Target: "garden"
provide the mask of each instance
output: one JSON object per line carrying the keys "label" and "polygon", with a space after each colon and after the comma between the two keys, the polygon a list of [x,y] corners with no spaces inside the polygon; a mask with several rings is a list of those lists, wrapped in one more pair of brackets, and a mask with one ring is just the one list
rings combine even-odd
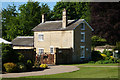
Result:
{"label": "garden", "polygon": [[3,74],[6,73],[21,72],[36,71],[40,71],[48,68],[48,65],[44,64],[40,64],[34,62],[36,61],[30,60],[28,58],[28,60],[23,57],[25,57],[22,53],[18,53],[13,50],[11,45],[2,43],[2,72]]}

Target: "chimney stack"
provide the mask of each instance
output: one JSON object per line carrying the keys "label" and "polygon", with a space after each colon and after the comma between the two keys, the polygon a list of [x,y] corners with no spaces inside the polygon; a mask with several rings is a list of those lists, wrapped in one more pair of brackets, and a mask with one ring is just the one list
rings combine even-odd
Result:
{"label": "chimney stack", "polygon": [[45,14],[42,14],[42,23],[44,23],[46,19],[45,18]]}
{"label": "chimney stack", "polygon": [[64,8],[62,16],[62,28],[66,28],[67,26],[67,15],[66,17],[67,13],[65,8]]}

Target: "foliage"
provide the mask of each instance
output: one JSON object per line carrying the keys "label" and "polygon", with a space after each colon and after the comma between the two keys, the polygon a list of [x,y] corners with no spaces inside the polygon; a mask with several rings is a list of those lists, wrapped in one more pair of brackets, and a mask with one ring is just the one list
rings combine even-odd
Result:
{"label": "foliage", "polygon": [[7,8],[2,10],[2,37],[5,39],[10,40],[14,38],[17,34],[17,28],[18,24],[17,26],[18,21],[16,17],[17,17],[17,13],[16,6],[13,4],[11,7],[10,4]]}
{"label": "foliage", "polygon": [[119,10],[120,6],[120,3],[116,2],[117,3],[112,3],[106,2],[102,3],[96,2],[98,3],[93,2],[95,3],[90,3],[90,8],[91,16],[90,20],[91,19],[90,25],[93,27],[94,31],[94,33],[92,34],[96,35],[101,36],[106,39],[109,44],[114,44],[119,41],[120,41],[119,35],[120,37],[120,31],[119,33],[120,29],[120,26],[119,28],[120,24],[120,18],[119,20],[120,14],[119,16],[120,12],[120,8]]}
{"label": "foliage", "polygon": [[2,12],[2,27],[3,25],[2,32],[3,30],[2,35],[2,37],[7,40],[11,41],[12,40],[17,36],[26,36],[33,35],[33,33],[32,29],[36,26],[41,22],[41,15],[42,13],[46,13],[48,15],[47,18],[47,19],[50,18],[51,15],[49,7],[47,4],[42,4],[41,7],[39,2],[29,2],[31,1],[27,2],[26,4],[20,5],[18,11],[16,10],[16,6],[14,6],[14,3],[12,6],[8,6],[7,9],[3,9]]}
{"label": "foliage", "polygon": [[99,54],[102,54],[98,51],[92,51],[91,53],[92,61],[97,61],[102,59],[103,57]]}
{"label": "foliage", "polygon": [[32,69],[32,65],[33,65],[31,60],[27,60],[26,66],[28,71],[30,71]]}
{"label": "foliage", "polygon": [[17,63],[17,68],[19,72],[26,71],[26,66],[22,63],[18,62],[20,63]]}
{"label": "foliage", "polygon": [[81,19],[79,18],[84,19],[87,21],[89,21],[90,17],[89,5],[88,7],[89,3],[87,2],[57,2],[55,6],[54,5],[53,14],[53,19],[56,20],[61,20],[62,18],[62,12],[65,7],[67,11],[67,16],[68,14],[67,18],[71,20],[74,19]]}
{"label": "foliage", "polygon": [[4,66],[7,72],[15,72],[17,67],[16,64],[12,63],[5,63]]}
{"label": "foliage", "polygon": [[93,36],[91,37],[92,45],[93,47],[98,46],[104,45],[106,41],[107,40],[98,36]]}
{"label": "foliage", "polygon": [[107,55],[103,54],[100,55],[103,57],[107,57]]}
{"label": "foliage", "polygon": [[48,65],[46,64],[41,64],[40,67],[43,68],[48,68]]}
{"label": "foliage", "polygon": [[96,62],[94,61],[90,61],[87,63],[90,63],[94,64]]}
{"label": "foliage", "polygon": [[108,57],[112,56],[113,53],[111,51],[107,51],[105,48],[102,54],[106,55],[106,57]]}
{"label": "foliage", "polygon": [[24,56],[22,53],[18,53],[19,56],[18,57],[19,62],[24,62],[25,61]]}
{"label": "foliage", "polygon": [[2,43],[2,64],[9,62],[14,62],[15,63],[19,61],[18,58],[19,55],[17,55],[19,54],[15,52],[11,46],[12,45]]}

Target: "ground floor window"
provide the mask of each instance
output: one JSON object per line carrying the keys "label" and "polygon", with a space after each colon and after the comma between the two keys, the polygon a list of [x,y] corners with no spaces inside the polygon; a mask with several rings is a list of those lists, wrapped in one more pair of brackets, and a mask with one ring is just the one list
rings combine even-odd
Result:
{"label": "ground floor window", "polygon": [[39,48],[39,55],[44,53],[44,48]]}
{"label": "ground floor window", "polygon": [[80,46],[81,49],[80,50],[81,57],[79,58],[85,58],[85,46]]}
{"label": "ground floor window", "polygon": [[50,46],[50,53],[53,54],[54,54],[54,47],[52,46]]}

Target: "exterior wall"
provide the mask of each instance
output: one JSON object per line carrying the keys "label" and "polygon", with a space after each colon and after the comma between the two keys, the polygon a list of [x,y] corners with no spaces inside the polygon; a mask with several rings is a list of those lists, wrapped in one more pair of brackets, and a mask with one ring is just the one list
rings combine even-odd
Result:
{"label": "exterior wall", "polygon": [[[83,25],[79,25],[79,26],[75,28],[74,33],[74,52],[73,59],[73,63],[76,63],[74,62],[78,63],[83,60],[88,60],[91,56],[91,40],[92,32],[90,28],[85,24],[85,30],[81,30],[81,26]],[[81,56],[81,52],[80,54],[81,50],[81,47],[79,46],[85,46],[85,58],[80,58]],[[81,42],[81,32],[85,32],[85,42]],[[87,49],[89,50],[86,50]]]}
{"label": "exterior wall", "polygon": [[[34,46],[36,49],[36,53],[40,52],[39,51],[38,48],[44,48],[44,52],[46,53],[50,53],[50,46],[53,46],[54,48],[54,49],[58,47],[59,48],[73,48],[73,30],[68,30],[70,31],[46,31],[34,32]],[[44,41],[40,41],[38,40],[38,36],[39,34],[43,34],[44,36]]]}

